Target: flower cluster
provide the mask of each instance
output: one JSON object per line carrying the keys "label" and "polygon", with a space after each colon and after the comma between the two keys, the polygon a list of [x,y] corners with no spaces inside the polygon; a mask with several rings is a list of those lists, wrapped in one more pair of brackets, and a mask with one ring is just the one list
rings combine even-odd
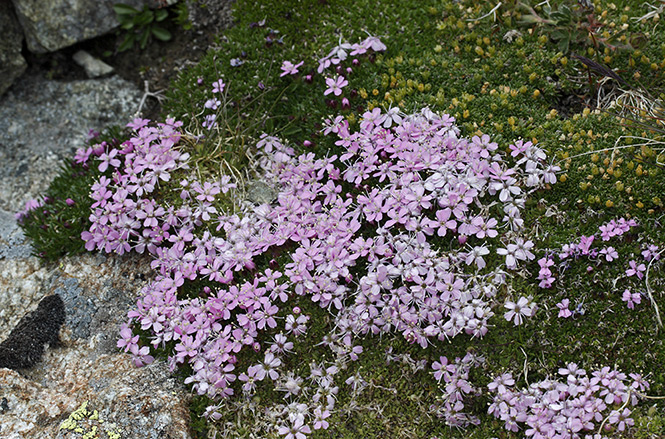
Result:
{"label": "flower cluster", "polygon": [[33,211],[43,206],[45,201],[42,199],[29,199],[25,204],[25,208],[21,211],[20,211],[15,214],[15,218],[19,224],[22,224],[28,215]]}
{"label": "flower cluster", "polygon": [[[227,176],[210,183],[187,177],[180,182],[178,207],[153,200],[159,181],[168,181],[174,169],[186,169],[188,156],[174,147],[181,136],[173,119],[154,128],[139,119],[130,125],[138,134],[121,146],[97,153],[98,169],[105,174],[92,186],[93,209],[91,229],[82,234],[87,248],[122,254],[131,250],[151,253],[157,278],[142,289],[136,308],[129,313],[117,345],[133,355],[138,367],[154,360],[133,330],[140,328],[154,348],[168,346],[171,369],[187,363],[193,371],[186,381],[200,395],[222,400],[240,391],[250,397],[260,383],[271,383],[288,403],[274,408],[274,428],[285,437],[300,438],[314,429],[325,428],[338,391],[332,376],[363,354],[356,338],[370,334],[401,333],[407,341],[426,347],[431,339],[446,340],[461,334],[482,338],[489,329],[489,320],[502,305],[509,310],[503,316],[518,325],[537,310],[532,298],[521,297],[515,302],[499,293],[511,271],[534,259],[534,243],[526,235],[521,213],[530,194],[554,182],[558,167],[548,164],[544,151],[531,142],[515,141],[507,157],[487,135],[463,139],[451,116],[435,114],[428,109],[407,116],[394,107],[385,112],[377,108],[365,113],[357,132],[341,117],[326,121],[323,135],[335,135],[342,154],[317,159],[312,153],[298,156],[278,139],[264,134],[257,143],[257,163],[280,190],[276,204],[244,204],[240,213],[229,215],[217,209],[215,198],[235,187]],[[310,377],[282,370],[282,357],[293,350],[295,339],[306,334],[309,317],[296,308],[284,315],[285,303],[295,296],[303,296],[334,314],[336,325],[323,341],[336,357],[335,362],[312,366]],[[469,371],[483,360],[469,354],[449,364],[445,357],[434,363],[435,378],[444,384],[440,403],[431,408],[450,425],[477,423],[477,419],[464,413],[464,398],[478,391],[469,383]],[[261,353],[261,362],[240,365],[238,354],[246,348]],[[280,252],[280,261],[271,261],[269,268],[256,266],[255,258],[268,252]],[[552,282],[551,259],[541,260],[540,281]],[[328,83],[330,94],[340,94],[347,81],[341,75]],[[201,285],[199,293],[185,297],[180,293],[186,285]],[[206,102],[204,108],[217,111],[222,104],[215,96]],[[222,94],[226,86],[221,79],[213,84],[213,94]],[[262,331],[272,335],[273,342],[264,347]],[[361,377],[346,383],[357,389],[362,387]],[[331,60],[343,61],[343,46]],[[284,65],[291,75],[300,65]],[[380,49],[372,39],[365,49]],[[208,415],[215,418],[216,408],[211,405]],[[312,403],[301,398],[317,394]],[[212,128],[217,122],[211,118],[205,123]]]}
{"label": "flower cluster", "polygon": [[554,265],[554,261],[551,257],[547,256],[542,258],[537,261],[540,268],[537,279],[539,280],[539,288],[552,288],[553,283],[556,279],[554,278],[550,267]]}
{"label": "flower cluster", "polygon": [[[322,74],[331,67],[335,66],[336,75],[333,77],[326,77],[325,81],[327,89],[324,92],[324,97],[333,94],[336,98],[343,94],[343,88],[349,84],[347,78],[353,71],[353,66],[357,66],[360,62],[358,56],[366,54],[370,51],[376,52],[385,51],[386,47],[378,37],[370,36],[359,43],[354,44],[344,43],[340,40],[340,44],[331,50],[327,56],[319,60],[318,64],[317,73]],[[347,96],[341,98],[341,105],[342,109],[349,109],[351,106],[351,102]],[[342,66],[349,56],[353,57],[350,64],[345,68]],[[338,103],[334,100],[328,100],[328,105],[335,108]],[[352,89],[350,96],[352,99],[358,92]],[[312,75],[308,75],[305,79],[311,81]]]}
{"label": "flower cluster", "polygon": [[472,367],[477,367],[485,363],[484,358],[468,353],[462,359],[456,358],[454,362],[449,363],[447,358],[442,355],[438,361],[433,362],[432,367],[434,371],[434,378],[440,383],[442,382],[441,390],[443,394],[438,399],[440,401],[429,409],[438,416],[444,419],[447,425],[452,426],[465,426],[471,424],[478,425],[481,421],[476,417],[462,412],[464,405],[463,401],[466,396],[480,393],[480,389],[475,388],[469,381],[469,373]]}
{"label": "flower cluster", "polygon": [[[202,127],[208,130],[211,130],[218,126],[217,121],[218,114],[223,105],[225,100],[225,96],[224,92],[226,88],[225,82],[221,78],[213,83],[212,90],[213,96],[204,103],[204,120],[202,123]],[[214,112],[210,114],[205,114],[208,110],[212,110]]]}
{"label": "flower cluster", "polygon": [[385,51],[387,48],[383,42],[377,37],[371,36],[359,43],[352,44],[346,43],[341,43],[330,51],[328,55],[319,60],[317,71],[320,74],[332,66],[336,66],[347,59],[349,55],[353,57],[354,56],[366,54],[370,50],[376,52]]}
{"label": "flower cluster", "polygon": [[[595,258],[598,254],[602,254],[609,262],[618,256],[612,247],[606,247],[600,250],[590,249],[596,237],[596,234],[588,236],[581,236],[579,243],[566,244],[561,249],[558,257],[562,260],[572,257],[577,259],[581,256],[589,256]],[[638,226],[637,222],[633,219],[628,220],[621,218],[617,221],[613,220],[599,227],[600,236],[603,241],[607,241],[614,237],[619,237],[627,233],[633,228]]]}
{"label": "flower cluster", "polygon": [[531,384],[526,389],[518,390],[513,388],[515,381],[509,372],[494,379],[488,386],[489,390],[495,394],[488,412],[503,421],[506,429],[516,433],[523,427],[526,438],[541,439],[556,437],[564,439],[583,438],[588,439],[603,439],[605,433],[622,432],[634,424],[628,404],[636,405],[639,398],[650,386],[640,375],[632,373],[628,376],[618,371],[605,367],[588,375],[586,371],[580,368],[574,362],[558,370],[564,381],[550,379]]}
{"label": "flower cluster", "polygon": [[187,167],[188,154],[179,151],[173,147],[180,139],[180,134],[176,129],[182,124],[170,118],[156,127],[149,127],[147,120],[136,119],[127,126],[137,131],[137,135],[121,145],[122,149],[114,148],[97,156],[98,167],[101,172],[111,171],[111,177],[104,175],[95,182],[91,189],[91,197],[94,201],[89,219],[92,224],[89,230],[83,232],[81,237],[86,243],[85,248],[90,251],[95,249],[123,254],[134,248],[141,254],[146,248],[153,254],[156,250],[156,246],[164,240],[169,238],[168,225],[160,225],[158,218],[166,213],[164,208],[156,204],[151,195],[161,181],[168,181],[172,172],[177,169]]}
{"label": "flower cluster", "polygon": [[[280,355],[292,348],[284,336],[276,335],[274,344],[264,354],[264,361],[236,375],[237,355],[246,346],[259,351],[258,332],[277,329],[279,306],[295,294],[303,296],[336,314],[337,326],[324,342],[343,362],[356,360],[363,350],[353,342],[357,336],[399,331],[410,341],[426,347],[429,336],[442,340],[464,333],[481,338],[486,333],[493,308],[500,305],[496,297],[509,269],[517,268],[520,261],[533,259],[531,242],[519,236],[524,197],[544,183],[548,170],[541,159],[526,169],[510,168],[487,137],[461,140],[451,118],[426,111],[392,120],[398,124],[387,129],[384,115],[368,112],[359,132],[351,133],[345,121],[337,119],[326,128],[348,152],[319,160],[309,153],[298,157],[277,139],[264,135],[258,143],[266,175],[282,187],[276,205],[247,206],[241,217],[216,211],[215,196],[232,188],[228,177],[216,182],[181,181],[180,208],[158,204],[149,198],[160,178],[168,180],[170,171],[186,166],[187,157],[173,148],[179,136],[174,121],[150,129],[141,120],[132,126],[139,132],[116,153],[109,151],[98,160],[108,165],[112,178],[100,177],[91,194],[95,202],[91,229],[83,234],[89,249],[120,253],[131,250],[151,252],[158,277],[142,289],[136,310],[132,310],[118,345],[134,355],[137,366],[153,361],[147,349],[129,329],[137,326],[148,333],[154,348],[171,343],[170,368],[189,362],[194,372],[186,380],[198,394],[220,399],[233,394],[236,380],[244,392],[251,392],[256,383],[267,378],[291,397],[299,396],[303,384],[299,377],[279,373]],[[233,273],[256,269],[254,258],[272,248],[289,248],[287,264],[281,269],[274,265],[235,285]],[[449,393],[439,412],[456,426],[471,421],[463,416],[461,399],[468,389],[464,385],[458,393]],[[500,247],[500,239],[510,240],[506,248],[514,258],[489,269],[483,258],[492,247]],[[307,316],[294,313],[285,317],[284,332],[298,336],[306,331]],[[196,298],[180,298],[178,292],[184,283],[198,279],[211,281]],[[293,417],[279,430],[294,435],[309,428],[302,417]],[[520,298],[513,310],[517,324],[530,314],[534,305],[522,306]],[[432,242],[435,237],[454,246],[442,254]],[[467,369],[462,368],[444,380],[459,383]]]}
{"label": "flower cluster", "polygon": [[[555,265],[553,256],[558,256],[559,266],[563,271],[574,260],[578,260],[583,257],[591,261],[595,261],[596,265],[615,261],[619,256],[618,251],[612,246],[607,245],[600,248],[594,247],[594,243],[598,243],[597,237],[604,242],[614,239],[619,239],[639,225],[634,219],[620,218],[599,226],[599,233],[588,236],[581,236],[579,242],[563,245],[560,250],[553,255],[549,254],[537,261],[540,267],[538,278],[540,288],[551,288],[555,279],[550,267]],[[660,257],[659,247],[653,244],[648,244],[641,252],[644,262],[633,259],[628,262],[628,266],[625,270],[626,279],[634,277],[639,281],[644,280],[647,269],[647,264],[652,264],[659,261]],[[621,299],[629,309],[634,309],[636,305],[641,303],[643,293],[626,288],[622,294]],[[555,306],[559,309],[558,317],[569,318],[575,314],[569,309],[570,299],[565,298]],[[590,264],[587,268],[587,272],[593,272],[594,268]]]}

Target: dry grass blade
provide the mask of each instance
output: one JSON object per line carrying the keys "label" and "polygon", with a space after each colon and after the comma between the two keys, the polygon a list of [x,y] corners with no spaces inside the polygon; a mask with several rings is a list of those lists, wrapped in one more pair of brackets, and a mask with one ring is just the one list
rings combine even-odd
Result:
{"label": "dry grass blade", "polygon": [[[658,305],[654,299],[652,290],[649,283],[649,277],[651,266],[656,258],[652,257],[648,264],[645,276],[645,282],[647,289],[647,293],[649,297],[651,303],[656,313],[656,318],[660,327],[663,327],[662,319],[661,318]],[[658,258],[665,250],[665,249],[663,249],[658,252]]]}
{"label": "dry grass blade", "polygon": [[632,17],[632,20],[639,22],[651,19],[658,15],[662,14],[665,7],[665,1],[660,0],[661,6],[656,6],[652,5],[645,2],[644,4],[652,9],[652,10],[645,14],[639,17]]}

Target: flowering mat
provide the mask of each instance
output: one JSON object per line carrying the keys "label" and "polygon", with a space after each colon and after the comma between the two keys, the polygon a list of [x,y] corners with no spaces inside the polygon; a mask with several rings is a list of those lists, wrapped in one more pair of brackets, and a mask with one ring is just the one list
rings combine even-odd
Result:
{"label": "flowering mat", "polygon": [[200,63],[182,72],[169,90],[161,120],[137,119],[89,137],[42,198],[30,201],[16,216],[38,255],[46,260],[87,251],[149,260],[155,275],[141,288],[116,343],[138,367],[165,361],[191,391],[192,432],[197,437],[293,438],[651,438],[664,437],[663,258],[663,80],[665,36],[656,29],[664,5],[633,1],[525,2],[421,1],[408,8],[398,1],[239,1],[234,5],[236,22]]}

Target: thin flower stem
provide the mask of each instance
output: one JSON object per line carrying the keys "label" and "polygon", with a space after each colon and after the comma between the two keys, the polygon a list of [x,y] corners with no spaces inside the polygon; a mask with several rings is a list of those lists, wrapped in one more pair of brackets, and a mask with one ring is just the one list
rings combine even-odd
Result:
{"label": "thin flower stem", "polygon": [[[663,327],[663,323],[661,319],[658,305],[654,299],[652,291],[649,282],[649,275],[651,266],[653,262],[657,258],[652,257],[648,264],[645,276],[645,282],[647,289],[647,293],[656,313],[656,317],[659,325],[659,327]],[[657,255],[659,256],[665,251],[665,247],[659,251]]]}
{"label": "thin flower stem", "polygon": [[642,393],[638,391],[633,389],[632,391],[636,394],[641,398],[656,400],[660,400],[665,399],[665,396],[650,396]]}
{"label": "thin flower stem", "polygon": [[530,385],[528,381],[528,357],[526,353],[522,347],[520,347],[520,349],[524,355],[525,357],[523,369],[523,372],[526,384],[528,385],[526,386],[530,386]]}

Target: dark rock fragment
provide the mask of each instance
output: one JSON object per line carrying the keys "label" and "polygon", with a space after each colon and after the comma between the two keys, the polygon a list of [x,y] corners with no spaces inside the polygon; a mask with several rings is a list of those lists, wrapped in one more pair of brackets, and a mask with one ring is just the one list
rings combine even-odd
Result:
{"label": "dark rock fragment", "polygon": [[0,368],[18,369],[29,368],[41,360],[46,344],[53,346],[60,344],[59,333],[60,326],[65,322],[65,305],[58,294],[43,298],[36,310],[25,315],[11,332],[5,341],[0,344]]}

